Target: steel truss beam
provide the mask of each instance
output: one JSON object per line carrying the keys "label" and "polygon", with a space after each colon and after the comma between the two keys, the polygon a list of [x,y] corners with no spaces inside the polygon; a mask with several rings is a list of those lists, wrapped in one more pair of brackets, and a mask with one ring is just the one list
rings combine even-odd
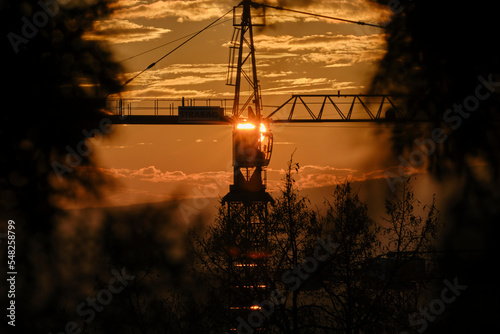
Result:
{"label": "steel truss beam", "polygon": [[324,95],[314,94],[295,94],[266,117],[276,123],[324,122],[355,122],[378,121],[427,121],[426,115],[420,114],[408,114],[401,106],[401,100],[402,96],[393,96],[381,94],[342,94],[341,93]]}

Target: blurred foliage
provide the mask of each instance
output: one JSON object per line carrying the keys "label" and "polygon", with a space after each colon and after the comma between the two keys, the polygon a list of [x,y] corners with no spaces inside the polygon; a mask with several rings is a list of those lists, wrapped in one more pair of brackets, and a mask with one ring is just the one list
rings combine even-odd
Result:
{"label": "blurred foliage", "polygon": [[[95,163],[85,131],[94,132],[102,127],[101,122],[104,117],[105,96],[120,89],[121,66],[114,62],[106,46],[95,41],[87,41],[82,36],[92,25],[94,20],[105,17],[110,13],[109,6],[113,1],[0,0],[0,29],[2,37],[3,86],[4,106],[0,115],[0,217],[3,222],[10,218],[16,222],[16,269],[19,273],[16,282],[17,321],[16,328],[20,332],[42,332],[54,329],[57,319],[64,318],[64,304],[71,304],[80,289],[87,288],[86,278],[99,271],[91,266],[95,258],[85,252],[83,258],[75,258],[63,269],[57,257],[70,254],[57,254],[57,222],[63,212],[60,202],[99,196],[99,186],[107,180],[94,169]],[[91,235],[83,228],[80,241],[96,242],[95,235]],[[55,162],[66,168],[62,176],[52,167]],[[78,153],[78,157],[68,155],[70,149]],[[93,247],[91,243],[84,246],[81,250]],[[110,132],[106,128],[101,137]],[[7,295],[2,285],[2,296]],[[7,326],[5,321],[0,326]],[[70,277],[76,280],[65,280]]]}
{"label": "blurred foliage", "polygon": [[[403,124],[395,127],[393,144],[397,154],[419,148],[415,141],[433,140],[433,129],[442,128],[448,138],[428,155],[428,167],[438,177],[465,175],[471,179],[476,177],[475,169],[478,163],[486,165],[481,174],[491,181],[500,182],[500,136],[499,98],[500,94],[500,51],[496,44],[497,17],[494,3],[484,1],[474,4],[467,2],[422,0],[418,1],[403,0],[399,1],[373,0],[394,9],[393,16],[386,29],[387,53],[380,63],[371,88],[373,92],[406,95],[406,107],[409,112],[426,115],[432,122],[422,128],[413,124]],[[480,95],[489,95],[484,99],[476,99],[477,87],[483,84],[480,78],[493,83],[491,87],[479,89]],[[455,107],[462,105],[463,114],[455,113]]]}
{"label": "blurred foliage", "polygon": [[[2,0],[0,4],[0,29],[2,33],[2,59],[4,64],[3,77],[6,82],[3,86],[4,108],[0,116],[0,213],[13,219],[29,222],[29,228],[50,234],[52,219],[61,199],[81,198],[81,193],[96,196],[100,193],[96,185],[104,181],[103,176],[86,167],[95,166],[90,144],[86,146],[87,139],[83,131],[92,131],[100,129],[100,121],[104,116],[105,98],[107,94],[119,91],[121,68],[114,60],[104,44],[83,39],[83,34],[92,27],[93,21],[110,13],[108,5],[114,1],[75,1],[37,0],[8,1]],[[53,167],[55,161],[68,168],[61,179]],[[68,147],[80,154],[70,157]]]}
{"label": "blurred foliage", "polygon": [[[500,296],[494,278],[496,274],[495,264],[500,254],[498,244],[500,208],[498,204],[500,197],[500,50],[496,44],[498,18],[494,2],[418,1],[403,0],[397,1],[375,0],[381,4],[385,4],[395,10],[386,32],[387,53],[380,63],[372,85],[372,91],[406,95],[406,108],[411,112],[425,114],[433,121],[427,125],[420,127],[413,124],[399,125],[394,128],[393,143],[396,155],[403,154],[407,155],[416,150],[426,151],[428,169],[449,191],[445,213],[447,230],[440,247],[447,251],[440,267],[448,277],[457,277],[462,284],[468,286],[467,291],[429,326],[428,332],[449,332],[460,333],[483,332],[495,325],[495,316],[500,310],[497,300]],[[447,138],[441,143],[432,140],[435,129],[442,129]],[[434,150],[422,149],[423,141],[436,144]]]}

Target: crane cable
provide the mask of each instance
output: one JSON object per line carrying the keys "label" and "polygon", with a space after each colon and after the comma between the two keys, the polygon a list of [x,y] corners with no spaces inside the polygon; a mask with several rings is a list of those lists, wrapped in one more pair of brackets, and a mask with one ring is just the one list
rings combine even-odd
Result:
{"label": "crane cable", "polygon": [[194,34],[188,39],[167,53],[160,58],[156,61],[152,63],[143,70],[137,74],[133,77],[127,80],[122,86],[122,87],[130,83],[131,82],[146,71],[152,68],[159,62],[177,50],[203,32],[208,29],[219,21],[233,11],[233,9],[230,10],[223,15],[196,33]]}
{"label": "crane cable", "polygon": [[[165,43],[145,51],[139,53],[135,55],[119,61],[117,62],[122,63],[128,61],[135,58],[166,46],[182,40],[192,36],[196,34],[198,32],[194,32],[189,34],[171,41]],[[230,19],[223,21],[215,25],[212,25],[211,29],[212,28],[225,23],[233,20],[234,19]]]}
{"label": "crane cable", "polygon": [[384,29],[392,29],[390,28],[385,26],[369,23],[368,23],[361,21],[350,20],[341,18],[324,15],[315,13],[312,13],[286,8],[279,6],[270,6],[272,5],[253,3],[256,5],[268,8],[296,13],[306,15],[329,19],[343,22],[369,26]]}

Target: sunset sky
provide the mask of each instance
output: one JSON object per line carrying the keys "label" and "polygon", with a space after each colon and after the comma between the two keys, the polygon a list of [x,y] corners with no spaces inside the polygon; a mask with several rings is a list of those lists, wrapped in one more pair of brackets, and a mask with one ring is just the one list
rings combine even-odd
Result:
{"label": "sunset sky", "polygon": [[[366,92],[378,60],[385,54],[384,29],[315,18],[283,11],[266,10],[266,27],[255,29],[255,39],[258,75],[262,89],[264,113],[285,102],[294,93],[322,94],[337,93],[353,94]],[[168,200],[176,194],[189,197],[210,196],[223,196],[228,192],[231,181],[231,126],[160,125],[117,125],[111,139],[94,145],[100,165],[105,173],[113,176],[118,184],[108,192],[106,204],[121,205]],[[291,155],[295,151],[294,160],[302,166],[296,184],[304,189],[333,185],[347,178],[354,181],[384,178],[384,170],[397,167],[395,161],[390,159],[390,143],[387,136],[375,133],[382,129],[387,133],[387,126],[380,127],[369,123],[315,124],[273,125],[275,144],[268,174],[268,189],[276,190]],[[235,0],[180,0],[160,1],[120,0],[111,18],[95,23],[94,31],[88,34],[86,38],[107,41],[116,60],[121,62],[129,79],[184,41],[180,39],[198,31],[226,13],[240,2]],[[123,98],[153,98],[166,99],[191,98],[232,99],[235,88],[225,85],[229,55],[229,44],[234,30],[231,13],[219,21],[216,26],[204,32],[131,82],[122,95]],[[358,21],[382,24],[390,17],[391,11],[364,0],[267,0],[268,4]]]}

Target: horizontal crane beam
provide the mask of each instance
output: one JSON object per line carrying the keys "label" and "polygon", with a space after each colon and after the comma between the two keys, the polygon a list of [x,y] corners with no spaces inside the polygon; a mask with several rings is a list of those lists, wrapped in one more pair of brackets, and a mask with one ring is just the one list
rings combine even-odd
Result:
{"label": "horizontal crane beam", "polygon": [[227,117],[221,118],[222,119],[217,121],[209,120],[194,120],[187,122],[180,120],[178,115],[127,115],[123,116],[115,115],[111,115],[106,117],[109,118],[113,124],[122,125],[126,124],[129,125],[229,125],[233,124],[230,118]]}
{"label": "horizontal crane beam", "polygon": [[[219,121],[193,121],[188,123],[184,122],[179,122],[178,116],[147,116],[135,115],[123,117],[124,116],[111,115],[106,117],[110,119],[111,123],[117,125],[232,125],[234,122],[229,118]],[[411,123],[429,122],[428,120],[422,119],[414,119],[410,120],[406,119],[395,119],[389,120],[381,118],[382,119],[303,119],[285,119],[271,120],[270,122],[274,124],[297,124],[338,123]]]}
{"label": "horizontal crane beam", "polygon": [[[416,122],[429,122],[428,116],[422,113],[416,114],[409,114],[403,107],[403,96],[395,96],[380,94],[338,94],[296,94],[263,117],[272,123],[317,123],[362,122],[385,123]],[[156,100],[148,99],[136,99],[132,100],[109,100],[108,109],[111,114],[109,117],[114,124],[138,124],[151,125],[155,124],[174,125],[230,125],[234,123],[231,113],[232,107],[231,100],[225,99]],[[200,117],[185,118],[189,112]],[[205,111],[208,116],[203,116]],[[211,116],[214,112],[216,117]]]}
{"label": "horizontal crane beam", "polygon": [[294,119],[292,120],[271,120],[271,124],[303,124],[332,123],[378,123],[382,124],[382,123],[386,124],[405,123],[421,123],[430,122],[429,120],[421,119],[415,119],[411,120],[405,119],[394,119],[390,120],[384,119],[323,119],[319,120],[307,119]]}

